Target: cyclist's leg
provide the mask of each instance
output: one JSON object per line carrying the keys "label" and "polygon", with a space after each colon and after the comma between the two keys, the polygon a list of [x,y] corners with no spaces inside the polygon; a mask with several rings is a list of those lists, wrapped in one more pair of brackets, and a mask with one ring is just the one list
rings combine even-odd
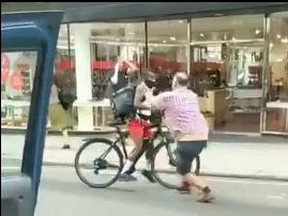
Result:
{"label": "cyclist's leg", "polygon": [[[135,167],[137,163],[142,156],[145,152],[146,150],[145,145],[145,141],[142,146],[141,150],[137,156],[136,157],[134,161],[133,160],[133,164],[130,168],[126,173],[130,175],[136,171],[136,168]],[[134,147],[133,151],[136,150]]]}
{"label": "cyclist's leg", "polygon": [[151,183],[155,183],[156,181],[153,176],[151,170],[151,164],[153,157],[154,148],[153,143],[151,139],[146,139],[144,144],[143,145],[144,149],[145,147],[146,154],[145,152],[146,164],[146,168],[142,170],[141,174],[147,178]]}
{"label": "cyclist's leg", "polygon": [[129,122],[128,126],[130,137],[132,140],[135,146],[135,147],[131,153],[129,155],[127,161],[126,161],[122,170],[121,174],[125,174],[131,167],[133,165],[142,149],[143,140],[143,136],[144,130],[143,132],[143,127],[140,121],[134,120],[133,120]]}
{"label": "cyclist's leg", "polygon": [[[145,157],[148,164],[149,162],[150,166],[153,158],[153,155],[154,147],[152,142],[150,141],[152,140],[147,140],[147,142],[143,144],[146,146],[146,150]],[[148,168],[151,166],[147,167]]]}

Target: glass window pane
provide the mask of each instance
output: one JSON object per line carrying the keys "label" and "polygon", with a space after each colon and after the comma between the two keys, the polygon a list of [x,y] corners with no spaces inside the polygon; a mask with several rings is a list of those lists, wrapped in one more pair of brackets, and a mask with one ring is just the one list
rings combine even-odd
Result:
{"label": "glass window pane", "polygon": [[[262,81],[264,58],[264,27],[263,23],[264,19],[264,15],[240,15],[238,16],[229,16],[193,19],[191,21],[191,64],[190,79],[193,90],[199,94],[200,98],[202,110],[208,116],[213,116],[214,130],[237,132],[259,132],[260,120],[260,115],[262,100]],[[239,127],[239,125],[247,125],[249,121],[249,126],[245,127]]]}
{"label": "glass window pane", "polygon": [[192,19],[192,42],[211,41],[225,41],[242,40],[249,39],[247,40],[255,39],[259,39],[263,38],[263,15],[245,15],[241,16],[230,16],[216,17],[197,19]]}
{"label": "glass window pane", "polygon": [[11,134],[7,133],[7,130],[12,129],[19,129],[25,131],[27,127],[31,96],[37,60],[37,52],[2,52],[1,55],[1,164],[1,175],[14,174],[21,173],[21,165],[25,134],[22,135],[18,134]]}
{"label": "glass window pane", "polygon": [[[163,74],[161,75],[167,76],[171,78],[174,73],[180,71],[187,72],[187,47],[188,43],[187,26],[187,20],[169,20],[167,21],[148,22],[148,34],[149,66],[149,70],[158,74]],[[169,82],[167,86],[163,86],[160,88],[165,88],[169,86]]]}
{"label": "glass window pane", "polygon": [[269,97],[269,101],[266,105],[267,109],[267,113],[266,126],[265,130],[280,133],[288,133],[288,12],[283,12],[279,13],[273,14],[271,16],[270,47],[269,55],[270,74]]}

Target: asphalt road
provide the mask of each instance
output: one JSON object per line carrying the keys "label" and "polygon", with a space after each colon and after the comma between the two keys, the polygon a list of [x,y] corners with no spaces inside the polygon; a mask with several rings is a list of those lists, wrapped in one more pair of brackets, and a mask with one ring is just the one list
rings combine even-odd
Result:
{"label": "asphalt road", "polygon": [[63,167],[44,167],[36,212],[36,216],[90,216],[94,215],[105,216],[145,216],[149,215],[160,216],[180,215],[187,216],[244,216],[284,216],[288,215],[288,182],[276,182],[268,181],[235,179],[209,178],[208,181],[211,185],[217,199],[211,204],[206,204],[198,203],[193,199],[192,195],[181,195],[174,191],[166,189],[157,184],[148,183],[142,176],[138,176],[138,181],[131,183],[117,183],[111,187],[104,189],[92,189],[81,183],[78,179],[73,168]]}

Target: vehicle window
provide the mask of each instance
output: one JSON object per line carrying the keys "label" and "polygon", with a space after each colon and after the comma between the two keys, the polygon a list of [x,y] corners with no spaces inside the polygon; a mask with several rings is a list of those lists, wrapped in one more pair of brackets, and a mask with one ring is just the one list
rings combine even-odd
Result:
{"label": "vehicle window", "polygon": [[27,52],[2,52],[1,55],[1,176],[14,175],[20,174],[21,170],[22,159],[25,136],[27,127],[30,103],[37,60],[37,52],[33,51]]}

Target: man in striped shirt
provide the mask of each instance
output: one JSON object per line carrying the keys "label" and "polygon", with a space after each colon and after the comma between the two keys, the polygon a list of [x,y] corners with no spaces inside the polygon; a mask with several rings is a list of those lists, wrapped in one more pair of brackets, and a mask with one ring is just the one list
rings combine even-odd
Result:
{"label": "man in striped shirt", "polygon": [[182,177],[182,185],[178,188],[180,192],[190,192],[193,185],[198,191],[198,200],[205,202],[210,200],[213,198],[210,192],[210,188],[201,178],[191,174],[191,166],[194,158],[198,156],[207,145],[208,135],[209,129],[206,121],[200,110],[198,102],[198,96],[192,91],[188,89],[188,85],[189,81],[186,73],[178,73],[173,77],[172,88],[173,90],[169,92],[165,92],[153,98],[152,105],[154,108],[164,110],[165,114],[165,122],[170,131],[175,135],[177,142],[177,150],[178,154],[177,163],[177,170]]}

